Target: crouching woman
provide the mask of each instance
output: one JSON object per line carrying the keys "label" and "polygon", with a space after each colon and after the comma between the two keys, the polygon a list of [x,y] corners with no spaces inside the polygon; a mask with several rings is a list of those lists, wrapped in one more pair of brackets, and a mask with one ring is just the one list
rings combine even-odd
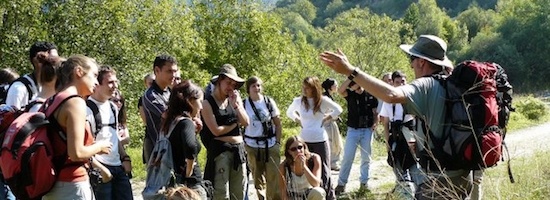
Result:
{"label": "crouching woman", "polygon": [[281,193],[284,200],[320,200],[325,199],[326,193],[324,189],[320,187],[321,183],[321,160],[319,155],[309,152],[308,148],[304,141],[299,136],[294,136],[287,139],[284,150],[285,160],[281,163],[279,168],[281,176],[280,177]]}

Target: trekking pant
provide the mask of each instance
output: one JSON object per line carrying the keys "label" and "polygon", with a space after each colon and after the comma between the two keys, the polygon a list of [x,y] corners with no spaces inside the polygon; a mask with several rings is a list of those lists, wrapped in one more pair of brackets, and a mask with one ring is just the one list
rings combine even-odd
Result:
{"label": "trekking pant", "polygon": [[472,200],[480,200],[482,199],[482,195],[483,193],[481,184],[483,179],[484,171],[482,170],[474,170],[472,171],[473,179],[473,185],[472,192],[470,198]]}
{"label": "trekking pant", "polygon": [[330,167],[333,168],[340,168],[339,165],[340,158],[343,150],[343,142],[341,137],[340,132],[336,123],[336,120],[333,120],[333,121],[329,123],[325,123],[325,124],[324,128],[328,135],[330,148],[331,152],[330,151],[331,156]]}
{"label": "trekking pant", "polygon": [[472,189],[472,178],[469,170],[458,170],[454,171],[446,171],[446,174],[436,173],[429,172],[422,183],[417,190],[415,197],[418,200],[430,200],[435,199],[439,200],[456,199],[466,199],[469,195]]}
{"label": "trekking pant", "polygon": [[148,162],[152,152],[154,148],[155,142],[152,141],[152,139],[150,139],[150,137],[145,136],[143,142],[143,150],[142,154],[143,162],[145,165]]}
{"label": "trekking pant", "polygon": [[[402,169],[400,162],[393,166],[393,171],[396,177],[396,182],[395,193],[399,194],[400,199],[414,199],[415,194],[417,189],[417,183],[418,177],[422,173],[418,164],[413,165],[407,169]],[[395,161],[398,162],[400,161]]]}
{"label": "trekking pant", "polygon": [[95,195],[96,199],[107,200],[132,200],[133,198],[132,189],[129,178],[122,166],[111,166],[105,165],[111,173],[113,177],[109,182],[99,184],[94,190]]}
{"label": "trekking pant", "polygon": [[249,167],[253,176],[255,188],[257,192],[258,199],[261,200],[269,199],[270,200],[276,200],[281,199],[279,192],[279,176],[280,176],[278,167],[280,162],[280,145],[276,144],[268,149],[268,153],[269,157],[266,163],[265,152],[265,148],[256,148],[245,145],[246,150],[248,157],[248,161]]}
{"label": "trekking pant", "polygon": [[306,144],[311,153],[312,152],[318,154],[321,158],[322,169],[321,176],[322,174],[321,179],[322,180],[321,187],[325,188],[326,194],[326,198],[327,200],[331,200],[336,199],[334,191],[334,188],[332,187],[331,174],[331,170],[329,166],[330,156],[330,148],[328,144],[328,141],[323,141],[325,142],[311,143],[306,142]]}
{"label": "trekking pant", "polygon": [[77,182],[65,182],[57,181],[51,191],[43,197],[42,200],[92,200],[93,194],[91,186],[89,180]]}
{"label": "trekking pant", "polygon": [[230,151],[225,151],[219,155],[214,159],[215,165],[214,190],[214,200],[224,200],[228,199],[235,200],[240,200],[244,199],[245,195],[245,187],[247,187],[246,172],[246,163],[242,163],[235,171],[234,166],[235,159],[240,159],[234,157],[234,153]]}

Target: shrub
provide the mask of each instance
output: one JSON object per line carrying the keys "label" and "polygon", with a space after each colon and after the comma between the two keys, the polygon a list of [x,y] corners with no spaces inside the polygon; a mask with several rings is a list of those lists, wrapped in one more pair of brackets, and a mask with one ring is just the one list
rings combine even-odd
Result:
{"label": "shrub", "polygon": [[538,98],[536,98],[531,95],[524,97],[518,99],[515,103],[516,112],[520,113],[528,119],[531,120],[537,120],[535,121],[541,120],[544,116],[548,115],[548,109],[546,105],[543,101]]}

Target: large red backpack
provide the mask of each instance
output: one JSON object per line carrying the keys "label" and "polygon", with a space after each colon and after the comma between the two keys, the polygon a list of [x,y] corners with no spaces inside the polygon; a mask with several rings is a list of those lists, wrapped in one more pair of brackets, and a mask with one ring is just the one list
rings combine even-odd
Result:
{"label": "large red backpack", "polygon": [[437,137],[430,131],[428,131],[428,139],[433,145],[431,152],[421,157],[421,164],[432,164],[428,167],[435,170],[435,167],[449,170],[468,169],[481,169],[494,166],[501,158],[502,154],[503,134],[499,124],[498,118],[499,106],[497,103],[496,95],[497,91],[495,77],[497,71],[497,67],[494,63],[471,61],[465,61],[457,65],[449,77],[441,77],[435,76],[446,90],[444,132],[442,137]]}
{"label": "large red backpack", "polygon": [[77,95],[69,95],[65,93],[58,93],[46,101],[39,112],[29,112],[23,113],[15,119],[6,132],[3,141],[0,153],[0,167],[6,182],[14,194],[18,199],[39,199],[51,190],[57,179],[58,173],[68,158],[66,148],[66,136],[53,116],[56,109],[67,100],[74,97],[80,97]]}

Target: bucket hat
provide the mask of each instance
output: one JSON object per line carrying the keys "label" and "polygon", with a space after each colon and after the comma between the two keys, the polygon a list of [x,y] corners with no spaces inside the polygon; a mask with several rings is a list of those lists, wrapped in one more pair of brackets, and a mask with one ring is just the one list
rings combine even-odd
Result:
{"label": "bucket hat", "polygon": [[223,75],[237,82],[237,87],[236,89],[240,88],[244,83],[245,81],[243,78],[239,77],[236,70],[234,66],[230,64],[224,64],[220,69],[220,71],[217,80],[221,80],[218,78]]}
{"label": "bucket hat", "polygon": [[412,55],[429,61],[430,62],[443,67],[448,67],[453,68],[453,65],[446,55],[447,45],[445,41],[438,37],[433,35],[421,35],[418,39],[415,44],[411,45],[405,44],[400,45],[401,49],[410,55]]}

